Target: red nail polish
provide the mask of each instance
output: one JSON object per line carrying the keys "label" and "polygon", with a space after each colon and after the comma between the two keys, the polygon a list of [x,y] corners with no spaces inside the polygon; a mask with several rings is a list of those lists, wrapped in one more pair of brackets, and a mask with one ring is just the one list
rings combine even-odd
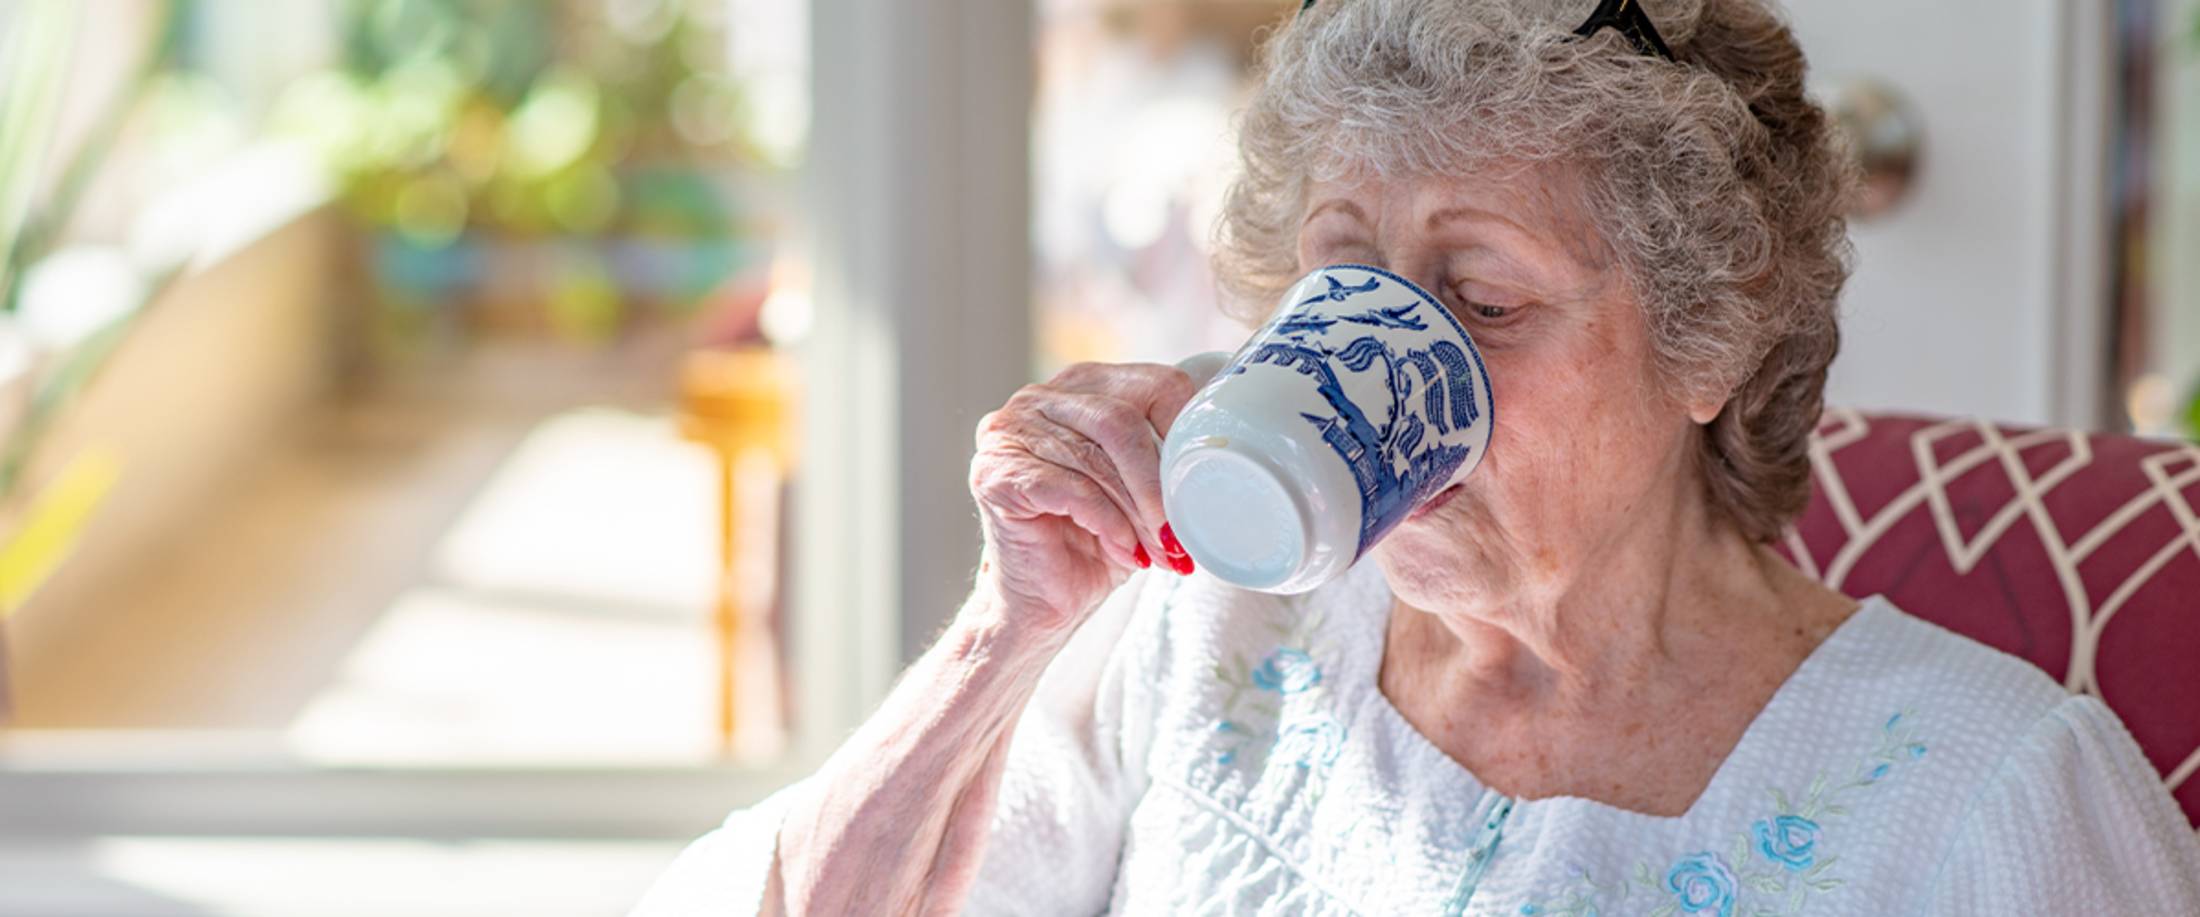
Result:
{"label": "red nail polish", "polygon": [[1194,572],[1194,564],[1188,553],[1182,546],[1167,523],[1164,524],[1158,533],[1165,553],[1165,559],[1171,569],[1181,575],[1189,575]]}
{"label": "red nail polish", "polygon": [[1134,555],[1134,559],[1141,568],[1150,568],[1151,564],[1150,556],[1142,544],[1135,546]]}

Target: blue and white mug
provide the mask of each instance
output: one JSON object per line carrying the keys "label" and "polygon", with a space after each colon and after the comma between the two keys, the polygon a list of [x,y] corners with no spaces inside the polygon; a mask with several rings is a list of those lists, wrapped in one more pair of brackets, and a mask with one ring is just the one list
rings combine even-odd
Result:
{"label": "blue and white mug", "polygon": [[[1404,278],[1374,266],[1337,265],[1314,270],[1288,290],[1273,315],[1190,400],[1161,446],[1163,504],[1173,532],[1198,566],[1237,586],[1277,593],[1302,593],[1338,576],[1418,507],[1477,468],[1491,441],[1493,405],[1487,371],[1472,338],[1438,299]],[[1219,354],[1194,357],[1181,364],[1196,377],[1219,361]]]}

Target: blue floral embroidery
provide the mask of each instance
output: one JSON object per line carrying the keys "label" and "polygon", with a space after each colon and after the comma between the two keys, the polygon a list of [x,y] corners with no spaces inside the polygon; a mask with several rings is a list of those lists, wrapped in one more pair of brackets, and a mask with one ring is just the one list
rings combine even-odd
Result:
{"label": "blue floral embroidery", "polygon": [[1666,886],[1674,896],[1682,911],[1690,913],[1712,911],[1721,917],[1731,917],[1735,905],[1737,882],[1733,871],[1715,854],[1704,852],[1685,857],[1673,866],[1666,876]]}
{"label": "blue floral embroidery", "polygon": [[1282,694],[1298,693],[1319,684],[1322,678],[1321,668],[1305,651],[1288,647],[1275,649],[1251,674],[1252,682],[1260,689]]}
{"label": "blue floral embroidery", "polygon": [[1758,847],[1765,857],[1791,871],[1800,871],[1812,867],[1815,856],[1814,848],[1820,837],[1820,827],[1815,821],[1795,815],[1780,815],[1772,819],[1759,820],[1754,826]]}
{"label": "blue floral embroidery", "polygon": [[1286,724],[1282,729],[1276,745],[1276,753],[1303,768],[1313,766],[1326,767],[1335,761],[1341,749],[1345,728],[1327,713],[1315,713],[1305,718]]}
{"label": "blue floral embroidery", "polygon": [[1857,778],[1835,793],[1877,782],[1890,774],[1895,767],[1922,759],[1928,750],[1925,744],[1914,740],[1911,729],[1905,725],[1907,711],[1893,714],[1883,725],[1881,738],[1873,753],[1859,765]]}
{"label": "blue floral embroidery", "polygon": [[1225,716],[1214,723],[1214,762],[1223,765],[1245,764],[1257,768],[1263,755],[1272,751],[1286,760],[1321,774],[1336,760],[1346,737],[1346,728],[1326,710],[1323,666],[1315,658],[1324,651],[1318,635],[1323,615],[1317,610],[1268,622],[1279,644],[1254,666],[1238,655],[1230,664],[1218,662],[1213,669],[1214,679],[1230,688],[1219,704]]}
{"label": "blue floral embroidery", "polygon": [[1883,724],[1877,746],[1857,762],[1846,781],[1837,784],[1822,771],[1797,799],[1776,787],[1769,790],[1775,812],[1735,835],[1728,856],[1699,851],[1674,862],[1660,883],[1646,862],[1637,862],[1631,880],[1601,884],[1576,867],[1571,882],[1557,893],[1523,905],[1519,913],[1536,917],[1589,917],[1612,901],[1624,901],[1640,891],[1661,902],[1647,913],[1652,917],[1712,911],[1726,917],[1745,904],[1750,914],[1771,917],[1802,912],[1806,897],[1840,888],[1845,882],[1827,873],[1840,858],[1823,854],[1823,822],[1850,814],[1842,797],[1858,790],[1872,788],[1926,755],[1926,745],[1914,738],[1910,712],[1893,713]]}
{"label": "blue floral embroidery", "polygon": [[[1610,894],[1620,899],[1626,899],[1630,889],[1624,882],[1611,888],[1600,887],[1577,865],[1570,868],[1570,882],[1558,897],[1522,904],[1519,913],[1536,917],[1598,917],[1603,896]],[[1649,883],[1646,865],[1637,865],[1643,882]]]}

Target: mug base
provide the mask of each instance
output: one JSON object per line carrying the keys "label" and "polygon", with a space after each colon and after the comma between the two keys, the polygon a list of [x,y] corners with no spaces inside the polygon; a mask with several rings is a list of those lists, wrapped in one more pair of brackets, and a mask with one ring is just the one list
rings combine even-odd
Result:
{"label": "mug base", "polygon": [[1228,448],[1207,447],[1188,450],[1171,467],[1172,529],[1197,565],[1224,580],[1251,589],[1268,589],[1288,582],[1305,567],[1309,537],[1308,519],[1293,492],[1264,461]]}

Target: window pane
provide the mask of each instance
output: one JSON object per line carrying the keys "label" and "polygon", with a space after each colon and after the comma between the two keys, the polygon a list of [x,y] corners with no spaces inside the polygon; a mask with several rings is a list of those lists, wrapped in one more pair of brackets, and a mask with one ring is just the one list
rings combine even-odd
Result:
{"label": "window pane", "polygon": [[[174,730],[239,735],[315,762],[500,765],[770,763],[780,754],[792,712],[780,639],[796,372],[778,345],[807,327],[802,272],[783,244],[807,130],[805,7],[773,0],[562,0],[552,3],[382,1],[294,3],[93,3],[55,28],[71,39],[49,70],[73,76],[45,125],[46,166],[24,174],[30,204],[9,228],[57,226],[17,280],[0,324],[0,430],[12,471],[0,501],[0,588],[15,731]],[[90,324],[79,306],[101,296],[117,305]],[[720,675],[733,672],[730,742]],[[28,12],[0,20],[11,36],[27,25]],[[720,626],[722,596],[739,626]]]}

